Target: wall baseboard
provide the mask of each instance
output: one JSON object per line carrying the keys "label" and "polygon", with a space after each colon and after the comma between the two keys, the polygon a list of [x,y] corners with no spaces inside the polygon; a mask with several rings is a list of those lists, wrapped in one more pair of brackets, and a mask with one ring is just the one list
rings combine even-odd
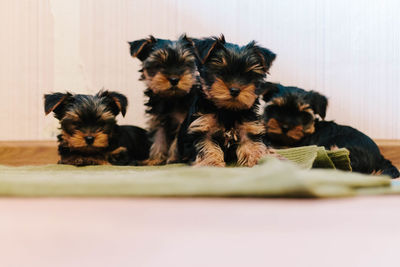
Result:
{"label": "wall baseboard", "polygon": [[[20,166],[25,165],[37,165],[56,164],[58,160],[57,145],[56,141],[0,141],[0,165]],[[400,140],[375,140],[384,156],[393,162],[394,165],[400,168]]]}
{"label": "wall baseboard", "polygon": [[5,165],[17,166],[28,165],[37,165],[56,164],[58,160],[57,143],[56,141],[0,141],[0,164]]}

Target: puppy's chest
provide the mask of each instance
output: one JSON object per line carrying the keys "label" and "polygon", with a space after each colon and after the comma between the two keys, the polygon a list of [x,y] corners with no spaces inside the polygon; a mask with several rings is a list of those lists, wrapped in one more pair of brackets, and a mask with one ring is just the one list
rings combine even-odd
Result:
{"label": "puppy's chest", "polygon": [[239,115],[238,113],[237,116],[231,116],[227,117],[220,114],[203,114],[192,124],[193,128],[191,131],[195,132],[196,128],[200,133],[202,131],[208,136],[215,140],[220,146],[227,148],[235,147],[241,143],[251,140],[259,139],[265,132],[265,127],[259,120],[251,119]]}
{"label": "puppy's chest", "polygon": [[167,114],[165,114],[165,120],[168,121],[169,121],[174,124],[179,125],[183,122],[187,114],[187,111],[175,110]]}
{"label": "puppy's chest", "polygon": [[241,122],[233,121],[232,121],[228,123],[225,121],[217,121],[216,126],[215,128],[211,129],[210,133],[213,139],[215,139],[220,145],[225,147],[228,148],[238,145],[241,141],[242,140],[246,138],[246,133],[243,129],[242,124]]}
{"label": "puppy's chest", "polygon": [[238,144],[242,138],[241,137],[239,131],[240,130],[236,128],[232,128],[228,130],[224,130],[220,135],[221,140],[224,147],[229,148]]}

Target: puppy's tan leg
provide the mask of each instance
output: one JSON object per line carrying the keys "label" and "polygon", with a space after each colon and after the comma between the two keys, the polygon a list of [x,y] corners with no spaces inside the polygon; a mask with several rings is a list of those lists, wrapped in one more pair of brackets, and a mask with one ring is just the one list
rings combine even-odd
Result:
{"label": "puppy's tan leg", "polygon": [[200,166],[208,166],[225,167],[224,156],[224,154],[221,148],[208,136],[207,137],[198,143],[196,144],[197,156],[193,166],[199,167]]}
{"label": "puppy's tan leg", "polygon": [[167,157],[168,149],[165,132],[164,128],[160,127],[159,127],[156,132],[154,136],[154,141],[152,145],[151,144],[149,159],[144,161],[143,162],[144,165],[160,165],[165,164]]}
{"label": "puppy's tan leg", "polygon": [[265,126],[260,122],[256,121],[254,122],[246,122],[242,124],[237,126],[239,131],[240,143],[236,151],[238,162],[237,160],[238,165],[243,166],[251,167],[257,164],[260,159],[267,154],[267,148],[261,140],[259,141],[252,140],[248,135],[257,136],[262,136],[265,132]]}
{"label": "puppy's tan leg", "polygon": [[167,164],[180,162],[179,161],[179,157],[177,143],[177,137],[180,130],[181,125],[186,115],[186,111],[185,113],[181,113],[175,112],[172,116],[175,121],[179,126],[177,128],[175,132],[175,137],[169,148],[168,153],[168,155]]}
{"label": "puppy's tan leg", "polygon": [[267,149],[265,145],[261,142],[255,142],[250,140],[246,140],[248,141],[241,142],[236,152],[237,154],[238,160],[237,164],[241,166],[252,167],[257,164],[260,159],[267,154]]}
{"label": "puppy's tan leg", "polygon": [[224,157],[224,153],[220,147],[212,139],[212,135],[216,132],[223,129],[218,125],[215,115],[211,114],[199,114],[198,118],[192,122],[188,129],[188,133],[200,133],[204,136],[195,144],[197,154],[195,162],[194,161],[193,166],[214,166],[223,167],[225,166]]}
{"label": "puppy's tan leg", "polygon": [[179,161],[178,149],[177,144],[177,137],[175,137],[169,149],[168,154],[167,164],[175,163]]}

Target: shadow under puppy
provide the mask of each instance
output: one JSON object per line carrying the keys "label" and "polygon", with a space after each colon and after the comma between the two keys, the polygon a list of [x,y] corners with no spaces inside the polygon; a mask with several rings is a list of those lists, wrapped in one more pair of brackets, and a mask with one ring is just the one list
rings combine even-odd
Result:
{"label": "shadow under puppy", "polygon": [[323,146],[328,150],[335,147],[346,148],[350,151],[350,160],[353,171],[364,173],[380,173],[394,177],[399,177],[399,171],[391,162],[383,157],[378,147],[373,140],[361,132],[351,127],[347,126],[339,125],[332,121],[322,121],[325,117],[328,101],[326,97],[314,91],[308,91],[295,87],[286,87],[279,84],[269,83],[265,85],[271,89],[264,96],[264,100],[267,102],[264,113],[264,118],[267,132],[265,138],[266,143],[270,144],[274,147],[292,147],[312,145]]}
{"label": "shadow under puppy", "polygon": [[179,153],[182,161],[191,163],[196,166],[217,166],[222,167],[229,163],[250,167],[255,165],[261,157],[267,154],[267,149],[262,140],[265,130],[258,114],[259,102],[259,96],[262,92],[259,83],[263,81],[276,55],[267,49],[259,46],[253,41],[244,46],[240,46],[226,42],[222,34],[219,38],[194,39],[201,62],[200,73],[202,81],[202,89],[197,92],[189,113],[182,126],[178,140]]}
{"label": "shadow under puppy", "polygon": [[149,159],[142,163],[146,165],[158,165],[169,163],[177,162],[179,158],[177,148],[177,134],[182,123],[187,114],[193,95],[194,90],[200,86],[199,75],[197,69],[196,58],[193,41],[184,35],[176,41],[157,39],[152,36],[146,39],[137,40],[129,43],[132,57],[136,57],[142,61],[141,78],[145,83],[147,87],[145,94],[148,98],[146,105],[147,107],[146,113],[150,115],[149,130],[151,136],[152,142]]}
{"label": "shadow under puppy", "polygon": [[116,116],[121,112],[124,117],[127,106],[127,98],[123,95],[115,92],[101,91],[95,95],[89,95],[65,93],[59,93],[47,94],[44,96],[45,102],[44,106],[46,115],[53,112],[55,117],[60,121],[61,129],[61,133],[58,137],[58,151],[61,158],[58,163],[80,166],[91,165],[103,165],[107,164],[120,165],[127,165],[132,163],[137,160],[143,160],[148,158],[150,143],[147,136],[147,132],[143,129],[135,126],[118,126],[116,120]]}

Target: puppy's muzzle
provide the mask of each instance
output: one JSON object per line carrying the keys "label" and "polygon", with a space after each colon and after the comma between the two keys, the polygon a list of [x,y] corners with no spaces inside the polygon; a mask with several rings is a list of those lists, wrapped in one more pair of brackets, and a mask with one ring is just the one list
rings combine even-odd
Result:
{"label": "puppy's muzzle", "polygon": [[94,139],[96,139],[92,136],[87,136],[83,139],[85,139],[85,141],[88,145],[92,145],[94,143]]}
{"label": "puppy's muzzle", "polygon": [[176,86],[179,82],[179,78],[170,78],[168,79],[170,83],[172,86]]}
{"label": "puppy's muzzle", "polygon": [[229,91],[232,97],[237,97],[239,95],[240,91],[240,89],[235,87],[233,87],[229,89]]}
{"label": "puppy's muzzle", "polygon": [[282,132],[286,134],[288,132],[289,128],[287,125],[282,125],[281,128]]}

